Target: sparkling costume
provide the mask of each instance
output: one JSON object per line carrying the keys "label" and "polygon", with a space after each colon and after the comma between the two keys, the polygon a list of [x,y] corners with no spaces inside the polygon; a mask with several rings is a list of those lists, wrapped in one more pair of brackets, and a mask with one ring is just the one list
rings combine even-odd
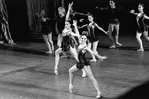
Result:
{"label": "sparkling costume", "polygon": [[86,51],[85,47],[83,48],[78,50],[78,55],[79,63],[78,61],[76,67],[79,69],[83,69],[85,65],[86,66],[89,66],[90,65],[89,61],[85,58]]}
{"label": "sparkling costume", "polygon": [[141,15],[136,17],[137,22],[138,26],[137,30],[140,34],[141,33],[145,31],[148,31],[149,27],[149,26],[144,23],[144,18],[145,20],[144,16],[145,14],[144,13],[142,14]]}

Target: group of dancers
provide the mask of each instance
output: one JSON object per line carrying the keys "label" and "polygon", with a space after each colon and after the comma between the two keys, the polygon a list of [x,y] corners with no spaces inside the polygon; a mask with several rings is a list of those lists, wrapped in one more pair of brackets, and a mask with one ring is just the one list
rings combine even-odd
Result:
{"label": "group of dancers", "polygon": [[[92,61],[96,62],[97,58],[101,60],[108,59],[106,58],[108,57],[99,55],[97,51],[97,47],[99,40],[99,33],[95,32],[95,28],[99,29],[99,30],[107,35],[112,42],[112,45],[108,48],[115,48],[118,46],[122,46],[122,44],[118,42],[119,38],[119,27],[120,23],[117,14],[119,12],[119,8],[116,7],[115,2],[114,0],[110,0],[109,3],[110,6],[106,8],[98,8],[101,10],[107,10],[109,13],[109,22],[108,31],[106,31],[102,28],[95,22],[94,23],[94,18],[92,14],[90,13],[86,14],[75,12],[72,10],[73,2],[68,4],[68,9],[66,12],[65,8],[61,7],[58,8],[58,14],[59,14],[58,18],[55,19],[57,20],[56,27],[56,32],[58,35],[57,42],[58,48],[55,52],[55,61],[54,72],[57,76],[58,74],[58,66],[60,58],[60,54],[63,53],[63,55],[67,55],[66,54],[65,52],[69,51],[76,61],[76,64],[72,66],[69,70],[69,90],[72,94],[73,92],[73,72],[75,72],[79,70],[82,70],[82,77],[85,77],[86,75],[90,78],[94,85],[97,91],[97,95],[96,98],[101,98],[101,93],[99,89],[98,83],[93,75],[93,74],[90,67],[90,63],[85,57],[85,55],[87,51],[91,54],[92,58],[90,61]],[[138,13],[135,12],[135,10],[131,10],[130,13],[136,15],[137,25],[138,23],[138,28],[136,33],[136,37],[140,48],[139,47],[138,51],[144,51],[143,44],[142,45],[141,35],[143,34],[145,38],[149,41],[148,33],[148,29],[149,27],[145,24],[144,19],[149,19],[149,17],[143,12],[144,6],[142,3],[139,3],[138,8]],[[49,49],[50,50],[46,53],[51,53],[54,49],[54,47],[52,39],[52,29],[46,25],[48,23],[46,23],[48,19],[45,14],[44,9],[39,16],[41,20],[42,26],[43,26],[41,30],[42,30],[43,37]],[[89,23],[82,26],[78,26],[78,22],[84,20],[82,19],[78,20],[74,18],[75,14],[84,15],[82,16],[87,16],[87,17]],[[117,30],[113,38],[113,34],[112,34],[114,29]],[[80,29],[86,27],[86,30],[80,31]]]}
{"label": "group of dancers", "polygon": [[[91,35],[89,37],[89,32],[87,31],[84,32],[80,34],[80,31],[78,30],[77,21],[70,18],[70,15],[73,3],[70,3],[68,6],[68,10],[64,19],[65,21],[64,28],[62,29],[62,33],[59,33],[59,40],[63,40],[61,41],[59,41],[58,44],[61,44],[59,48],[55,51],[55,63],[54,72],[57,76],[58,74],[58,65],[60,57],[60,53],[68,51],[70,51],[70,52],[75,59],[76,60],[76,64],[69,69],[69,80],[70,78],[69,90],[72,94],[73,92],[73,72],[80,70],[82,70],[84,76],[86,76],[86,75],[90,78],[94,85],[97,91],[97,95],[96,98],[100,98],[101,97],[101,93],[99,89],[98,83],[94,77],[90,67],[90,63],[89,62],[85,57],[85,55],[87,51],[90,52],[93,57],[97,56],[96,57],[102,60],[108,58],[105,56],[101,56],[96,52],[98,51],[92,51],[88,44],[92,42],[96,42],[98,38],[97,38],[95,34],[93,38]],[[92,29],[94,29],[95,26],[99,28],[99,29],[107,34],[107,32],[105,31],[95,23],[94,23],[92,15],[88,15],[88,18],[90,22],[89,26],[90,32],[94,32]],[[64,9],[60,8],[62,12],[59,13],[62,13],[64,12]]]}

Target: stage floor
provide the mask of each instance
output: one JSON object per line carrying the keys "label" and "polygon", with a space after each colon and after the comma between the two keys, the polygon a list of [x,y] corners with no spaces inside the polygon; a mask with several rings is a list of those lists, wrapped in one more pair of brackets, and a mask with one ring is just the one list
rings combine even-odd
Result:
{"label": "stage floor", "polygon": [[[61,58],[59,65],[59,76],[54,75],[53,69],[54,67],[54,55],[49,55],[45,54],[46,50],[47,50],[46,46],[44,42],[26,42],[18,41],[16,45],[0,45],[0,99],[95,99],[96,91],[91,81],[87,77],[83,78],[81,76],[82,72],[80,71],[75,73],[74,88],[74,94],[71,94],[68,89],[69,82],[69,78],[68,71],[71,66],[75,64],[75,60],[69,54],[69,58]],[[133,88],[144,83],[149,80],[149,42],[143,40],[144,45],[145,49],[145,52],[137,52],[138,46],[137,42],[135,37],[120,37],[120,41],[124,46],[114,49],[109,49],[110,43],[109,39],[105,36],[100,38],[100,42],[98,47],[98,51],[100,55],[105,55],[109,58],[102,62],[99,60],[96,62],[91,62],[91,68],[95,77],[99,84],[102,95],[107,98],[102,99],[113,99],[118,96],[127,92]],[[87,55],[88,59],[91,59],[90,55]],[[55,44],[55,50],[57,47]]]}

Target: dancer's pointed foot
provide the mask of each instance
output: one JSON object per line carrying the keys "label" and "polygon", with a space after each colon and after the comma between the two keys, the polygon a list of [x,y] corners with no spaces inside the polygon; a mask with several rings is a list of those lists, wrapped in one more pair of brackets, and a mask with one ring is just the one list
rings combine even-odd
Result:
{"label": "dancer's pointed foot", "polygon": [[52,54],[52,51],[47,51],[46,54]]}
{"label": "dancer's pointed foot", "polygon": [[86,73],[84,73],[83,72],[82,77],[86,77]]}
{"label": "dancer's pointed foot", "polygon": [[118,42],[116,43],[118,46],[122,46],[122,44]]}
{"label": "dancer's pointed foot", "polygon": [[72,84],[69,84],[69,89],[70,93],[74,93],[72,91],[73,87]]}
{"label": "dancer's pointed foot", "polygon": [[97,99],[101,99],[103,97],[101,95],[97,95],[96,98]]}
{"label": "dancer's pointed foot", "polygon": [[143,52],[144,50],[145,49],[141,48],[136,51],[138,51]]}
{"label": "dancer's pointed foot", "polygon": [[114,45],[113,45],[108,48],[114,49],[117,47]]}
{"label": "dancer's pointed foot", "polygon": [[58,75],[58,69],[56,68],[54,68],[54,71],[55,75]]}

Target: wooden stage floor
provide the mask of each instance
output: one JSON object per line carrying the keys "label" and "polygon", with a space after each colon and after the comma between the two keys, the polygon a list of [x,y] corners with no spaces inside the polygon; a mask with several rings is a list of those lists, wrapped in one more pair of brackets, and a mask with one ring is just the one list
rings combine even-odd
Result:
{"label": "wooden stage floor", "polygon": [[[44,53],[47,49],[44,42],[26,42],[18,41],[17,44],[12,46],[8,45],[0,45],[0,99],[95,99],[96,91],[91,81],[87,77],[83,78],[81,76],[82,72],[80,71],[75,73],[74,88],[74,94],[71,94],[68,89],[69,79],[68,70],[71,66],[75,64],[75,60],[70,56],[70,58],[61,58],[59,66],[59,76],[54,75],[53,71],[54,63],[54,55],[48,55]],[[102,95],[107,98],[102,99],[114,99],[119,96],[140,85],[148,81],[149,79],[149,43],[143,39],[144,46],[145,48],[145,52],[137,52],[138,46],[135,37],[120,37],[120,42],[124,45],[116,49],[109,49],[110,43],[109,39],[106,37],[101,37],[98,49],[99,55],[105,55],[109,58],[102,62],[99,60],[96,62],[91,62],[91,66],[93,73],[99,84]],[[89,59],[90,57],[88,54],[87,56]],[[144,99],[142,95],[142,98],[137,99]],[[140,91],[144,93],[144,90]],[[55,44],[55,49],[57,48]],[[133,99],[132,97],[128,99]]]}

